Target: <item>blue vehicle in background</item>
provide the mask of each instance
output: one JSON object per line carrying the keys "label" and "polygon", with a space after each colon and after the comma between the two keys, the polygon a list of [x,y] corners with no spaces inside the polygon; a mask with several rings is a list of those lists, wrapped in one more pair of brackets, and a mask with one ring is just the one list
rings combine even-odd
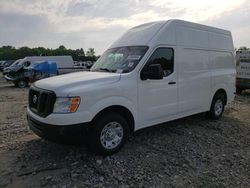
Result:
{"label": "blue vehicle in background", "polygon": [[30,66],[29,70],[30,74],[30,82],[34,82],[41,79],[53,76],[56,76],[58,74],[57,65],[55,62],[46,61],[44,62],[39,62],[35,63],[31,66]]}
{"label": "blue vehicle in background", "polygon": [[14,83],[16,87],[23,88],[28,86],[29,84],[41,79],[49,77],[58,75],[58,70],[56,62],[48,61],[36,61],[38,62],[34,62],[28,66],[24,66],[19,69],[16,71],[11,71],[7,74],[5,75],[5,79]]}

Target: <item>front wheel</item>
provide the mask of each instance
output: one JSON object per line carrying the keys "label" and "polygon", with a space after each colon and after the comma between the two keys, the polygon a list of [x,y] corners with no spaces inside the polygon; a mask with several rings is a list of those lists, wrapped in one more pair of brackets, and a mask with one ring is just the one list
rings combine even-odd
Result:
{"label": "front wheel", "polygon": [[90,137],[90,141],[89,145],[91,150],[102,155],[110,155],[115,153],[119,151],[124,144],[128,136],[129,129],[128,128],[128,124],[124,117],[117,113],[113,112],[109,112],[102,115],[96,118],[92,123],[93,128],[92,126]]}
{"label": "front wheel", "polygon": [[219,119],[222,115],[224,111],[225,103],[225,98],[224,94],[219,93],[214,96],[210,109],[210,111],[208,113],[209,118],[211,118],[211,119],[215,120]]}
{"label": "front wheel", "polygon": [[19,80],[15,83],[15,87],[16,86],[20,88],[24,88],[28,86],[28,82],[25,80]]}

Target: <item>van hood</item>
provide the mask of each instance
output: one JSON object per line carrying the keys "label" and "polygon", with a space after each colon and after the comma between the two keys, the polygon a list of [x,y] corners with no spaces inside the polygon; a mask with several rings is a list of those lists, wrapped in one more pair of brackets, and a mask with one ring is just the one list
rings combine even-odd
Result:
{"label": "van hood", "polygon": [[83,72],[78,72],[57,76],[52,77],[40,80],[34,83],[34,86],[38,88],[54,91],[56,93],[62,94],[60,93],[68,94],[75,89],[78,88],[96,87],[100,85],[108,84],[119,81],[121,75],[116,73],[100,72],[95,72],[81,71]]}

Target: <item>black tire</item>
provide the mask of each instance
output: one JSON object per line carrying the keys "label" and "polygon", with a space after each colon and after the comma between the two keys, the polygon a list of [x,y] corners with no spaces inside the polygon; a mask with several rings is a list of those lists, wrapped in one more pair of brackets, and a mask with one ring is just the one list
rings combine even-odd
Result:
{"label": "black tire", "polygon": [[236,88],[236,92],[237,94],[241,94],[243,90],[244,89],[238,88]]}
{"label": "black tire", "polygon": [[23,80],[18,80],[17,83],[17,87],[22,88],[24,88],[28,86],[28,82],[27,81],[22,79]]}
{"label": "black tire", "polygon": [[223,114],[226,101],[225,99],[225,97],[226,99],[225,94],[221,93],[216,93],[213,99],[211,104],[210,111],[207,113],[209,118],[213,120],[215,120],[219,119],[222,115]]}
{"label": "black tire", "polygon": [[[129,127],[127,122],[124,117],[117,113],[110,111],[112,112],[105,113],[95,118],[92,123],[92,127],[90,131],[89,140],[88,138],[89,142],[88,144],[90,149],[94,152],[98,154],[105,155],[111,155],[119,151],[125,143],[127,139],[129,132]],[[101,138],[101,134],[105,132],[106,129],[104,129],[105,125],[106,127],[110,124],[113,124],[110,122],[115,122],[119,124],[119,126],[121,125],[123,132],[121,140],[118,145],[113,148],[109,149],[102,144]]]}

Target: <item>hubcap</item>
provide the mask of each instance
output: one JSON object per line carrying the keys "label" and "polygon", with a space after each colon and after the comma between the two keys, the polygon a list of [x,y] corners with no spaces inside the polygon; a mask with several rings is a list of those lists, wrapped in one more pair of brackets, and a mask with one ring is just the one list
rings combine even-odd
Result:
{"label": "hubcap", "polygon": [[100,135],[100,139],[102,146],[106,149],[113,149],[117,147],[121,142],[123,137],[123,128],[121,124],[117,122],[111,122],[107,124],[106,124],[102,130]]}
{"label": "hubcap", "polygon": [[222,113],[223,109],[223,101],[220,99],[218,99],[215,104],[214,111],[215,109],[215,115],[218,116]]}

